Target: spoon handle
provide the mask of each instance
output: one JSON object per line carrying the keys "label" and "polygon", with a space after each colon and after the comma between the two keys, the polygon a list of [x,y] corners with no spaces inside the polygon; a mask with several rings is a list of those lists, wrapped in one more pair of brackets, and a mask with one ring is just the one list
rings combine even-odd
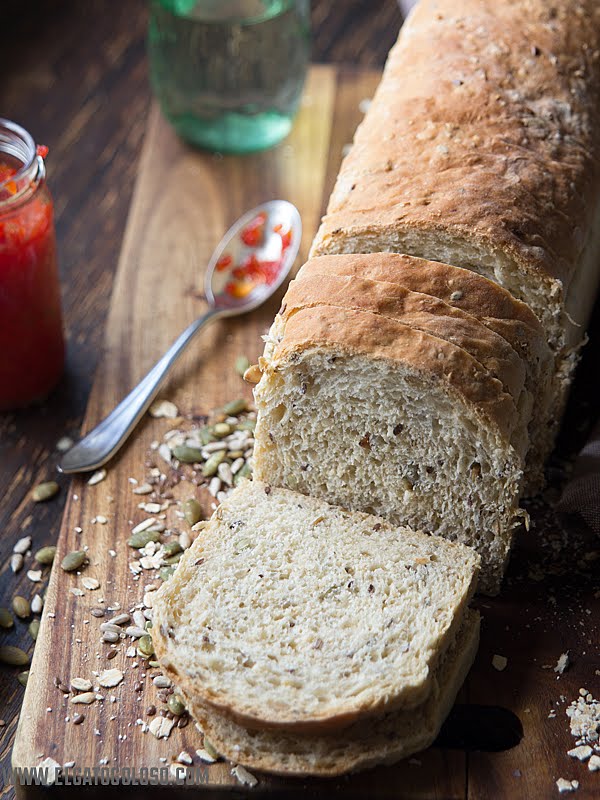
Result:
{"label": "spoon handle", "polygon": [[67,452],[58,467],[60,472],[66,473],[90,471],[103,465],[117,452],[136,426],[156,395],[168,372],[190,342],[202,327],[210,320],[221,314],[217,309],[211,308],[202,316],[193,322],[177,339],[169,349],[132,391],[122,400],[110,414]]}

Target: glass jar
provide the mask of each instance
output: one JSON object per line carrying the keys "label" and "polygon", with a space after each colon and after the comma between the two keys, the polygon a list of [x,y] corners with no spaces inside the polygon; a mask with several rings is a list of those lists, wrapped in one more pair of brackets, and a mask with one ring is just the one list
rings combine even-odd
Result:
{"label": "glass jar", "polygon": [[0,119],[0,411],[26,406],[45,397],[58,381],[64,366],[64,344],[56,250],[52,200],[46,184],[44,158],[48,148],[37,147],[28,132],[14,123]]}
{"label": "glass jar", "polygon": [[179,134],[193,144],[224,153],[245,153],[272,147],[288,134],[298,107],[309,58],[310,0],[151,0],[148,40],[151,84],[164,114]]}

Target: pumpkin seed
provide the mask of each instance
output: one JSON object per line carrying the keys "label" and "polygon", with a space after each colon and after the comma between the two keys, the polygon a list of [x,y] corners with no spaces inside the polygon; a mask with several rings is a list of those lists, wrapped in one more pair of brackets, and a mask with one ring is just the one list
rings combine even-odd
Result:
{"label": "pumpkin seed", "polygon": [[246,462],[239,471],[234,475],[233,480],[233,485],[238,486],[242,479],[250,477],[252,471],[250,465]]}
{"label": "pumpkin seed", "polygon": [[232,431],[231,426],[227,423],[223,422],[219,422],[213,426],[213,434],[219,438],[222,438],[229,435]]}
{"label": "pumpkin seed", "polygon": [[53,563],[56,552],[56,546],[50,545],[51,546],[46,546],[37,551],[34,557],[37,562],[43,565],[50,565]]}
{"label": "pumpkin seed", "polygon": [[2,645],[0,648],[0,662],[12,666],[25,666],[29,664],[29,657],[27,653],[19,647],[8,645]]}
{"label": "pumpkin seed", "polygon": [[168,580],[172,575],[175,570],[174,566],[166,566],[161,568],[159,573],[160,577],[163,582]]}
{"label": "pumpkin seed", "polygon": [[250,419],[245,419],[238,423],[236,427],[237,431],[247,431],[254,432],[256,425],[256,420]]}
{"label": "pumpkin seed", "polygon": [[141,549],[146,546],[150,542],[159,542],[161,538],[161,532],[147,529],[133,534],[128,540],[128,545],[135,549]]}
{"label": "pumpkin seed", "polygon": [[242,412],[247,410],[247,403],[244,398],[240,398],[229,402],[223,406],[222,410],[226,415],[236,416]]}
{"label": "pumpkin seed", "polygon": [[153,643],[152,638],[149,634],[146,634],[138,640],[138,650],[142,656],[148,658],[153,655],[154,651]]}
{"label": "pumpkin seed", "polygon": [[40,614],[43,609],[43,602],[41,597],[39,594],[35,594],[31,602],[31,607],[32,613],[36,614]]}
{"label": "pumpkin seed", "polygon": [[27,685],[29,674],[29,670],[25,670],[25,671],[20,672],[17,677],[18,680],[21,685],[25,687]]}
{"label": "pumpkin seed", "polygon": [[235,365],[235,369],[236,373],[243,377],[245,372],[250,366],[250,361],[245,355],[241,355],[236,358]]}
{"label": "pumpkin seed", "polygon": [[225,458],[225,451],[221,450],[214,453],[208,458],[202,468],[202,473],[204,477],[213,477],[216,473],[219,465]]}
{"label": "pumpkin seed", "polygon": [[40,484],[33,489],[31,496],[34,502],[41,502],[46,501],[56,496],[60,489],[59,485],[54,481],[48,481]]}
{"label": "pumpkin seed", "polygon": [[167,705],[169,710],[176,716],[180,716],[186,711],[185,706],[180,697],[176,694],[173,694],[169,697]]}
{"label": "pumpkin seed", "polygon": [[87,555],[85,551],[72,551],[65,556],[61,562],[61,566],[64,571],[69,572],[75,571],[82,567],[87,559]]}
{"label": "pumpkin seed", "polygon": [[152,668],[158,668],[160,665],[158,661],[154,660],[150,660],[148,663],[148,666]]}
{"label": "pumpkin seed", "polygon": [[24,619],[28,618],[31,614],[31,607],[29,602],[26,598],[17,595],[13,598],[12,602],[12,606],[15,613],[20,619]]}
{"label": "pumpkin seed", "polygon": [[170,557],[178,554],[183,552],[183,549],[180,544],[178,540],[173,540],[164,545],[165,557],[169,558]]}
{"label": "pumpkin seed", "polygon": [[0,627],[6,629],[10,628],[14,626],[14,621],[9,609],[2,607],[0,609]]}
{"label": "pumpkin seed", "polygon": [[208,737],[204,736],[203,743],[204,749],[209,755],[209,756],[215,760],[219,760],[220,756],[218,752],[207,738]]}
{"label": "pumpkin seed", "polygon": [[31,621],[28,627],[28,633],[35,642],[37,639],[40,627],[40,619],[35,619]]}
{"label": "pumpkin seed", "polygon": [[186,520],[190,526],[199,521],[202,517],[202,509],[198,501],[194,498],[188,498],[183,504],[182,508]]}
{"label": "pumpkin seed", "polygon": [[173,555],[164,559],[164,563],[169,566],[172,565],[176,565],[182,557],[182,553],[177,553]]}
{"label": "pumpkin seed", "polygon": [[189,445],[179,445],[173,449],[172,453],[175,458],[184,463],[194,463],[202,461],[202,454],[201,449],[188,446]]}

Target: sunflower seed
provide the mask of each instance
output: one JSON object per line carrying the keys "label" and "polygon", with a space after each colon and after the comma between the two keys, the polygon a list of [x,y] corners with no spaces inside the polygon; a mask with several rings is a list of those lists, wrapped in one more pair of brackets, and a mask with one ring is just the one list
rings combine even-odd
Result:
{"label": "sunflower seed", "polygon": [[100,624],[100,631],[103,633],[113,633],[118,635],[121,633],[121,629],[118,624],[111,621],[108,621]]}
{"label": "sunflower seed", "polygon": [[11,569],[13,573],[19,572],[22,568],[24,563],[24,559],[22,554],[17,553],[13,553],[11,556],[10,563]]}
{"label": "sunflower seed", "polygon": [[140,628],[144,628],[146,620],[142,611],[138,609],[133,614],[133,619],[134,625]]}
{"label": "sunflower seed", "polygon": [[149,483],[144,483],[133,489],[133,493],[137,495],[144,495],[152,493],[153,488]]}
{"label": "sunflower seed", "polygon": [[231,471],[232,475],[236,475],[239,471],[244,465],[245,461],[243,457],[237,457],[231,465]]}
{"label": "sunflower seed", "polygon": [[192,540],[190,535],[186,530],[179,535],[179,542],[183,550],[187,549],[191,546]]}
{"label": "sunflower seed", "polygon": [[202,454],[205,459],[209,455],[215,452],[227,450],[227,441],[214,441],[202,447]]}
{"label": "sunflower seed", "polygon": [[28,579],[32,582],[36,583],[41,581],[42,577],[42,570],[28,570],[26,574]]}
{"label": "sunflower seed", "polygon": [[171,687],[171,681],[166,676],[158,675],[153,678],[153,684],[158,688],[167,688]]}
{"label": "sunflower seed", "polygon": [[127,613],[122,613],[117,615],[108,621],[115,626],[120,626],[129,622],[130,620],[130,615]]}
{"label": "sunflower seed", "polygon": [[31,536],[27,536],[18,540],[15,544],[13,548],[13,553],[24,555],[28,551],[31,546],[32,540]]}
{"label": "sunflower seed", "polygon": [[103,632],[102,639],[104,642],[113,644],[118,642],[120,637],[117,633],[110,631]]}
{"label": "sunflower seed", "polygon": [[105,479],[107,474],[106,469],[100,469],[92,474],[87,483],[90,487],[99,483]]}
{"label": "sunflower seed", "polygon": [[233,476],[230,465],[226,462],[222,462],[218,467],[217,473],[221,480],[229,486],[232,486],[233,480]]}
{"label": "sunflower seed", "polygon": [[35,594],[31,602],[31,607],[32,613],[36,614],[40,614],[43,609],[43,600],[39,594]]}
{"label": "sunflower seed", "polygon": [[147,530],[152,527],[156,521],[155,517],[151,517],[144,520],[132,528],[131,534],[136,535],[134,534],[140,533]]}
{"label": "sunflower seed", "polygon": [[174,419],[179,416],[179,411],[177,407],[173,402],[166,400],[157,400],[151,404],[149,411],[150,415],[155,418],[161,418]]}
{"label": "sunflower seed", "polygon": [[210,494],[215,498],[217,494],[221,489],[221,481],[219,477],[215,476],[211,480],[209,484],[208,490]]}
{"label": "sunflower seed", "polygon": [[133,626],[128,626],[125,631],[127,635],[133,638],[138,639],[145,635],[147,633],[143,627]]}

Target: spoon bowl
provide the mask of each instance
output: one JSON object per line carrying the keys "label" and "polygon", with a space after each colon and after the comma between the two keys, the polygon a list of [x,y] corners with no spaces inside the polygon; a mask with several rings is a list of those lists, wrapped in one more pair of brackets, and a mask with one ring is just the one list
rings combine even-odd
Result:
{"label": "spoon bowl", "polygon": [[230,227],[213,253],[206,270],[204,288],[209,308],[184,331],[163,356],[140,382],[103,421],[64,454],[58,469],[62,473],[86,472],[99,468],[113,457],[129,436],[157,394],[169,371],[193,338],[209,321],[222,317],[248,313],[261,305],[276,292],[288,275],[297,255],[301,240],[302,228],[299,212],[290,202],[274,199],[249,211]]}

